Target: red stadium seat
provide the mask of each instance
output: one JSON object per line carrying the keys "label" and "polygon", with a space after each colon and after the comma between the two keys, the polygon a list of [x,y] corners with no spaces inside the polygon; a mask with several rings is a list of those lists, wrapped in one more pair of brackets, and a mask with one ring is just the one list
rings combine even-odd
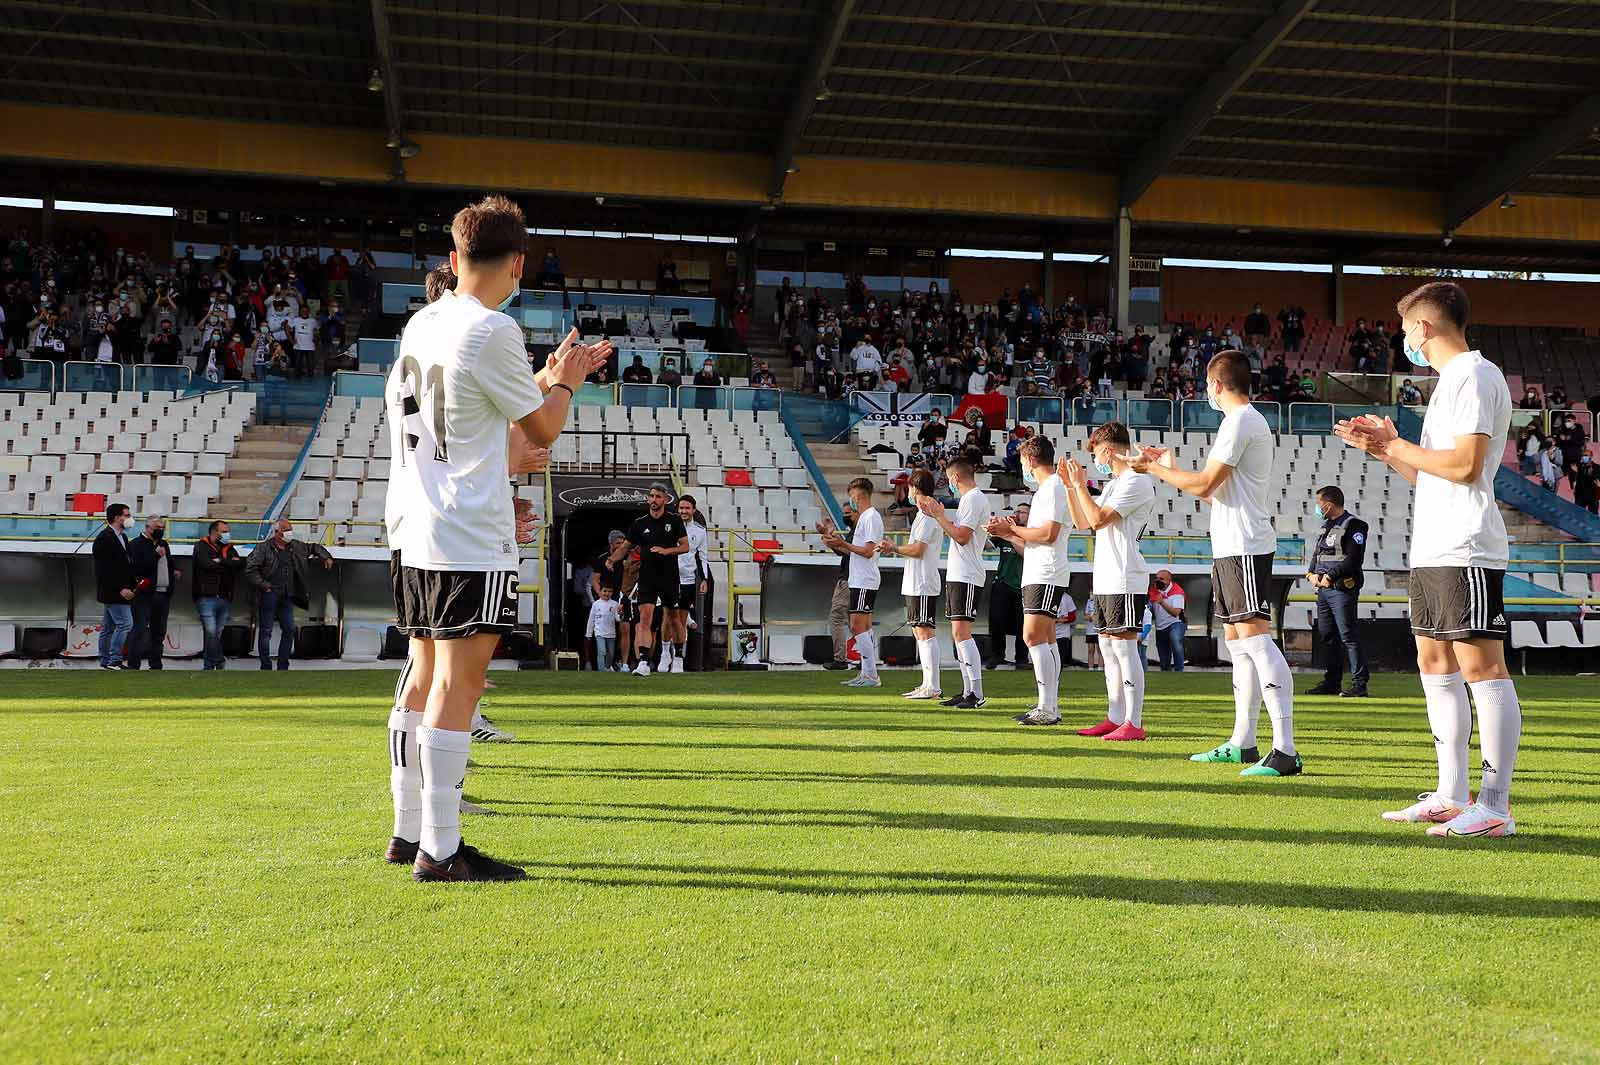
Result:
{"label": "red stadium seat", "polygon": [[753,487],[753,481],[751,471],[743,469],[727,469],[725,473],[725,485],[731,487]]}
{"label": "red stadium seat", "polygon": [[72,498],[71,510],[75,513],[96,514],[103,513],[107,504],[107,495],[96,493],[75,493]]}
{"label": "red stadium seat", "polygon": [[783,548],[782,542],[774,539],[756,539],[751,542],[753,550],[752,559],[755,563],[760,564],[770,561],[774,555],[782,552]]}

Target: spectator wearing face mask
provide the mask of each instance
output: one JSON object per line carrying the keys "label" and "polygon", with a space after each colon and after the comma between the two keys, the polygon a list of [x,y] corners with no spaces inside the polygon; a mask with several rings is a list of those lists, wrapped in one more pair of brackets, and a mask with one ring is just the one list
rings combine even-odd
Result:
{"label": "spectator wearing face mask", "polygon": [[1579,458],[1570,475],[1574,494],[1574,503],[1592,514],[1600,512],[1600,466],[1597,466],[1592,455],[1585,451]]}
{"label": "spectator wearing face mask", "polygon": [[292,359],[297,376],[312,376],[318,372],[317,359],[317,323],[310,315],[308,306],[301,304],[297,313],[290,321],[290,327],[294,348]]}
{"label": "spectator wearing face mask", "polygon": [[166,636],[172,590],[182,574],[173,563],[169,545],[165,539],[166,518],[157,514],[147,518],[144,531],[130,542],[129,549],[135,580],[135,597],[132,603],[132,627],[128,640],[127,669],[139,669],[141,662],[148,662],[150,670],[162,669],[163,646]]}
{"label": "spectator wearing face mask", "polygon": [[986,358],[977,362],[966,382],[966,394],[979,395],[985,394],[989,391],[992,377],[989,364]]}
{"label": "spectator wearing face mask", "polygon": [[886,384],[891,384],[894,392],[904,393],[910,391],[911,376],[909,371],[897,354],[891,358],[889,368],[885,371],[884,378]]}
{"label": "spectator wearing face mask", "polygon": [[1574,414],[1567,410],[1559,423],[1556,422],[1557,415],[1552,415],[1553,436],[1559,445],[1562,455],[1562,468],[1570,478],[1581,457],[1585,452],[1587,437],[1583,429],[1578,423]]}
{"label": "spectator wearing face mask", "polygon": [[653,376],[648,368],[644,365],[642,355],[635,354],[631,364],[622,372],[622,382],[626,384],[634,384],[647,385],[653,383]]}
{"label": "spectator wearing face mask", "polygon": [[349,280],[352,266],[340,249],[335,248],[323,266],[323,273],[325,294],[330,302],[336,300],[346,300],[349,296]]}
{"label": "spectator wearing face mask", "polygon": [[245,560],[231,544],[230,528],[227,522],[213,520],[208,527],[206,536],[195,545],[193,556],[194,575],[191,586],[204,634],[203,670],[221,670],[226,666],[222,648],[222,633],[231,620],[231,603],[234,596],[237,576],[245,567]]}
{"label": "spectator wearing face mask", "polygon": [[1424,401],[1423,393],[1410,378],[1403,380],[1398,393],[1399,403],[1406,406],[1415,406],[1422,405]]}
{"label": "spectator wearing face mask", "polygon": [[1277,316],[1285,351],[1298,353],[1305,333],[1304,324],[1305,312],[1303,308],[1296,305],[1290,305],[1281,309]]}
{"label": "spectator wearing face mask", "polygon": [[1562,476],[1562,455],[1558,441],[1551,439],[1545,449],[1540,453],[1539,466],[1541,481],[1544,487],[1551,492],[1556,491]]}
{"label": "spectator wearing face mask", "polygon": [[1544,405],[1542,398],[1532,385],[1528,385],[1518,404],[1520,409],[1542,410]]}
{"label": "spectator wearing face mask", "polygon": [[97,599],[104,606],[99,635],[99,664],[102,669],[123,669],[128,637],[133,625],[132,604],[135,598],[136,579],[130,549],[132,514],[127,504],[111,503],[106,510],[107,524],[96,537],[92,550]]}
{"label": "spectator wearing face mask", "polygon": [[692,379],[692,383],[698,390],[694,396],[696,409],[710,409],[722,406],[718,393],[711,390],[722,386],[723,381],[717,370],[714,360],[706,359],[701,368]]}
{"label": "spectator wearing face mask", "polygon": [[1251,311],[1245,318],[1244,327],[1245,338],[1248,345],[1259,353],[1264,349],[1267,338],[1271,330],[1271,325],[1267,315],[1263,311],[1262,306],[1259,302],[1254,304]]}
{"label": "spectator wearing face mask", "polygon": [[668,358],[662,361],[661,370],[657,377],[657,383],[675,389],[682,385],[682,378],[675,360]]}
{"label": "spectator wearing face mask", "polygon": [[244,571],[246,578],[257,591],[258,654],[261,670],[272,669],[271,640],[274,625],[281,630],[277,656],[277,669],[288,670],[296,631],[294,607],[306,608],[309,604],[309,566],[319,561],[323,569],[331,569],[333,561],[330,553],[320,545],[300,543],[294,539],[292,523],[281,517],[275,524],[272,536],[255,547],[248,559]]}
{"label": "spectator wearing face mask", "polygon": [[776,389],[778,385],[777,377],[765,360],[759,360],[751,377],[750,382],[752,387],[766,389]]}

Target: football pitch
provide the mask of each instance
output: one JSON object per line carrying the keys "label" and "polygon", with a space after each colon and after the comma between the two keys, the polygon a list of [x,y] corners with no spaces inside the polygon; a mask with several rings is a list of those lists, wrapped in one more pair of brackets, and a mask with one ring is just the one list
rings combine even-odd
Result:
{"label": "football pitch", "polygon": [[[1283,780],[1240,779],[1237,767],[1191,764],[1185,756],[1226,740],[1233,714],[1226,674],[1150,675],[1145,744],[1112,744],[1010,722],[1032,702],[1031,674],[989,673],[989,708],[962,712],[899,699],[917,674],[889,671],[881,691],[843,690],[832,672],[652,677],[498,672],[488,714],[519,741],[475,747],[465,793],[495,815],[464,818],[465,837],[490,854],[529,865],[532,879],[514,884],[420,885],[380,858],[390,830],[386,723],[394,672],[55,672],[0,672],[0,785],[9,863],[0,942],[0,1059],[7,1062],[804,1061],[1600,1062],[1600,687],[1593,678],[1519,679],[1526,719],[1512,802],[1521,835],[1505,840],[1439,840],[1377,817],[1435,783],[1432,745],[1416,677],[1374,676],[1372,700],[1299,699],[1296,718],[1307,774]],[[1102,675],[1077,670],[1063,676],[1064,721],[1076,727],[1103,716]]]}

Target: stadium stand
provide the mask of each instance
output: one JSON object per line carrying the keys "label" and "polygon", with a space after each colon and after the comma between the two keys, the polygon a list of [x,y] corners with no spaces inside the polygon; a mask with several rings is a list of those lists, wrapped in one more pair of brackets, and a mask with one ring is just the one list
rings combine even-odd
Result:
{"label": "stadium stand", "polygon": [[163,514],[183,518],[203,518],[216,498],[241,435],[256,417],[254,396],[218,391],[187,398],[161,391],[124,392],[0,393],[0,422],[4,427],[4,454],[0,454],[0,513],[36,515],[96,513],[109,498],[129,502],[140,515]]}

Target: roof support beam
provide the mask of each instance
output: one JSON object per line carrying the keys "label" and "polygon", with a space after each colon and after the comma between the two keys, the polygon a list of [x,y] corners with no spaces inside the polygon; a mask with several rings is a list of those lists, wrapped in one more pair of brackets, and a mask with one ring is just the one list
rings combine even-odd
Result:
{"label": "roof support beam", "polygon": [[393,153],[392,176],[397,180],[405,180],[405,168],[402,148],[405,143],[401,91],[393,58],[389,23],[384,0],[370,0],[371,17],[379,75],[382,81],[387,131],[387,144]]}
{"label": "roof support beam", "polygon": [[833,0],[803,71],[802,80],[790,104],[787,117],[776,144],[768,187],[769,198],[774,201],[781,199],[788,174],[805,126],[813,111],[820,95],[825,93],[827,78],[856,5],[855,0]]}
{"label": "roof support beam", "polygon": [[1564,151],[1583,141],[1600,122],[1600,92],[1583,99],[1568,112],[1547,121],[1450,187],[1445,196],[1444,228],[1447,233],[1457,228],[1496,198],[1509,191],[1512,186]]}
{"label": "roof support beam", "polygon": [[1243,45],[1236,49],[1189,99],[1185,106],[1162,126],[1152,139],[1145,143],[1119,177],[1119,203],[1124,206],[1132,206],[1224,105],[1236,90],[1249,78],[1316,5],[1317,0],[1284,0]]}

